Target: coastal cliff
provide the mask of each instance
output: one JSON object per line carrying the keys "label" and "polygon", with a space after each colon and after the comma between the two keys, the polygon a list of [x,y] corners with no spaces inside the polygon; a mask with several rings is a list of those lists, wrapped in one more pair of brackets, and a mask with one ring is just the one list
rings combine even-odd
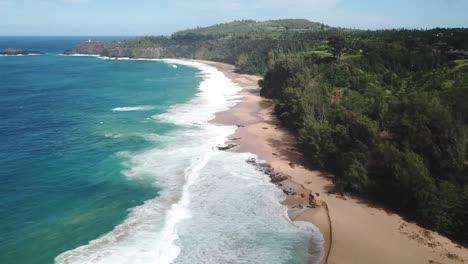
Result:
{"label": "coastal cliff", "polygon": [[176,43],[169,45],[152,44],[152,45],[144,47],[135,47],[132,42],[135,40],[131,40],[123,42],[82,42],[73,48],[66,50],[63,54],[70,55],[78,54],[93,55],[97,55],[116,58],[141,58],[152,59],[173,58],[204,59],[218,61],[224,61],[234,63],[232,60],[227,61],[221,57],[217,56],[204,45],[195,45],[191,43]]}
{"label": "coastal cliff", "polygon": [[101,55],[101,54],[105,49],[110,47],[113,44],[110,42],[82,42],[78,44],[73,48],[69,49],[64,52],[64,54],[69,55],[77,54],[96,55]]}
{"label": "coastal cliff", "polygon": [[132,48],[123,46],[121,42],[81,42],[75,47],[71,49],[65,51],[64,54],[69,55],[78,54],[95,55],[99,55],[109,57],[118,57],[141,58],[162,58],[170,54],[167,48],[163,47],[134,48]]}

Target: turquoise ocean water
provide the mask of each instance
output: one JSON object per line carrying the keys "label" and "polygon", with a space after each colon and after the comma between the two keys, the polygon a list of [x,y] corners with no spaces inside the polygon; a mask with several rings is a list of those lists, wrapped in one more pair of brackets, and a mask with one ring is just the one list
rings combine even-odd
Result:
{"label": "turquoise ocean water", "polygon": [[[84,56],[61,56],[61,52],[86,39],[81,37],[53,38],[0,37],[0,49],[11,47],[48,52],[38,56],[0,56],[0,199],[0,263],[211,263],[302,263],[309,257],[307,240],[314,238],[320,245],[322,237],[314,227],[303,223],[292,223],[285,218],[286,209],[279,202],[283,194],[269,183],[266,176],[244,162],[253,154],[226,153],[215,150],[214,146],[222,144],[235,128],[207,123],[215,113],[233,105],[239,88],[214,68],[193,62],[175,61],[115,60]],[[96,40],[119,40],[125,38],[107,37]]]}

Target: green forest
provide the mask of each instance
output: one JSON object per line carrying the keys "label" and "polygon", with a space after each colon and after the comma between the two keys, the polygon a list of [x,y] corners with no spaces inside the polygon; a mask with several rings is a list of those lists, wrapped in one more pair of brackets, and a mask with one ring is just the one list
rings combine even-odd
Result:
{"label": "green forest", "polygon": [[264,79],[260,82],[262,95],[276,100],[276,113],[281,121],[296,133],[301,151],[311,166],[333,173],[337,191],[356,193],[386,205],[407,217],[465,243],[468,237],[468,83],[468,60],[462,50],[468,50],[468,29],[439,29],[426,31],[401,30],[383,31],[335,31],[325,40],[311,49],[298,52],[276,51],[272,53]]}
{"label": "green forest", "polygon": [[312,167],[333,173],[337,191],[357,194],[379,203],[426,227],[436,230],[463,243],[468,242],[468,29],[394,30],[369,31],[335,28],[305,20],[290,19],[261,22],[246,20],[178,32],[170,36],[140,38],[106,44],[100,51],[101,55],[132,57],[150,49],[158,49],[157,57],[172,57],[210,60],[234,64],[238,72],[261,75],[265,77],[260,83],[261,95],[274,100],[276,113],[281,122],[297,135],[299,148]]}

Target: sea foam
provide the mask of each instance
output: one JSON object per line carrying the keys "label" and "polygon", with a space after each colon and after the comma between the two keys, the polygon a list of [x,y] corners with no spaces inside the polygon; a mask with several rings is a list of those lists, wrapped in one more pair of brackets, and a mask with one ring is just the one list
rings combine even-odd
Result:
{"label": "sea foam", "polygon": [[[137,153],[126,151],[118,154],[125,159],[126,170],[122,172],[131,180],[145,179],[162,188],[157,197],[131,209],[127,218],[110,232],[84,246],[66,252],[56,257],[56,263],[79,264],[96,263],[108,264],[132,263],[137,264],[142,263],[301,263],[308,258],[308,242],[310,238],[323,244],[323,238],[315,226],[305,223],[296,224],[288,219],[286,207],[280,204],[285,195],[270,182],[268,176],[244,162],[250,158],[255,158],[254,154],[243,154],[218,151],[215,146],[225,143],[228,136],[234,132],[236,127],[215,125],[207,122],[214,118],[216,112],[225,110],[234,105],[239,98],[240,88],[215,68],[198,62],[175,60],[162,60],[167,63],[183,65],[198,68],[203,79],[199,86],[199,93],[187,103],[173,106],[165,113],[151,117],[153,121],[176,124],[180,128],[164,135],[158,147]],[[117,138],[126,135],[108,135]]]}
{"label": "sea foam", "polygon": [[120,112],[137,111],[143,111],[155,109],[155,107],[153,106],[138,106],[132,107],[128,106],[126,107],[121,107],[113,108],[112,111],[116,112]]}

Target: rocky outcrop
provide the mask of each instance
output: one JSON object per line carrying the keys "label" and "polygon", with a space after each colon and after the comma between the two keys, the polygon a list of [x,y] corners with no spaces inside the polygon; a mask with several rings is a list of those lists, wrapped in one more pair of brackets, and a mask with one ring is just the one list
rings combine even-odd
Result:
{"label": "rocky outcrop", "polygon": [[78,44],[74,47],[74,48],[66,50],[63,54],[70,55],[76,54],[97,55],[102,55],[103,51],[107,48],[111,47],[112,43],[110,42],[82,42]]}
{"label": "rocky outcrop", "polygon": [[8,48],[10,49],[6,49],[2,52],[0,52],[0,55],[14,55],[36,55],[45,54],[42,52],[35,51],[31,51],[16,49]]}
{"label": "rocky outcrop", "polygon": [[226,146],[218,146],[216,147],[217,149],[222,151],[226,151],[239,146],[239,144],[229,144]]}
{"label": "rocky outcrop", "polygon": [[254,166],[257,170],[262,172],[269,176],[270,178],[270,182],[271,182],[278,185],[282,182],[288,179],[288,176],[278,172],[275,172],[271,166],[267,163],[263,163],[259,162],[254,158],[253,158],[246,160],[247,163]]}

